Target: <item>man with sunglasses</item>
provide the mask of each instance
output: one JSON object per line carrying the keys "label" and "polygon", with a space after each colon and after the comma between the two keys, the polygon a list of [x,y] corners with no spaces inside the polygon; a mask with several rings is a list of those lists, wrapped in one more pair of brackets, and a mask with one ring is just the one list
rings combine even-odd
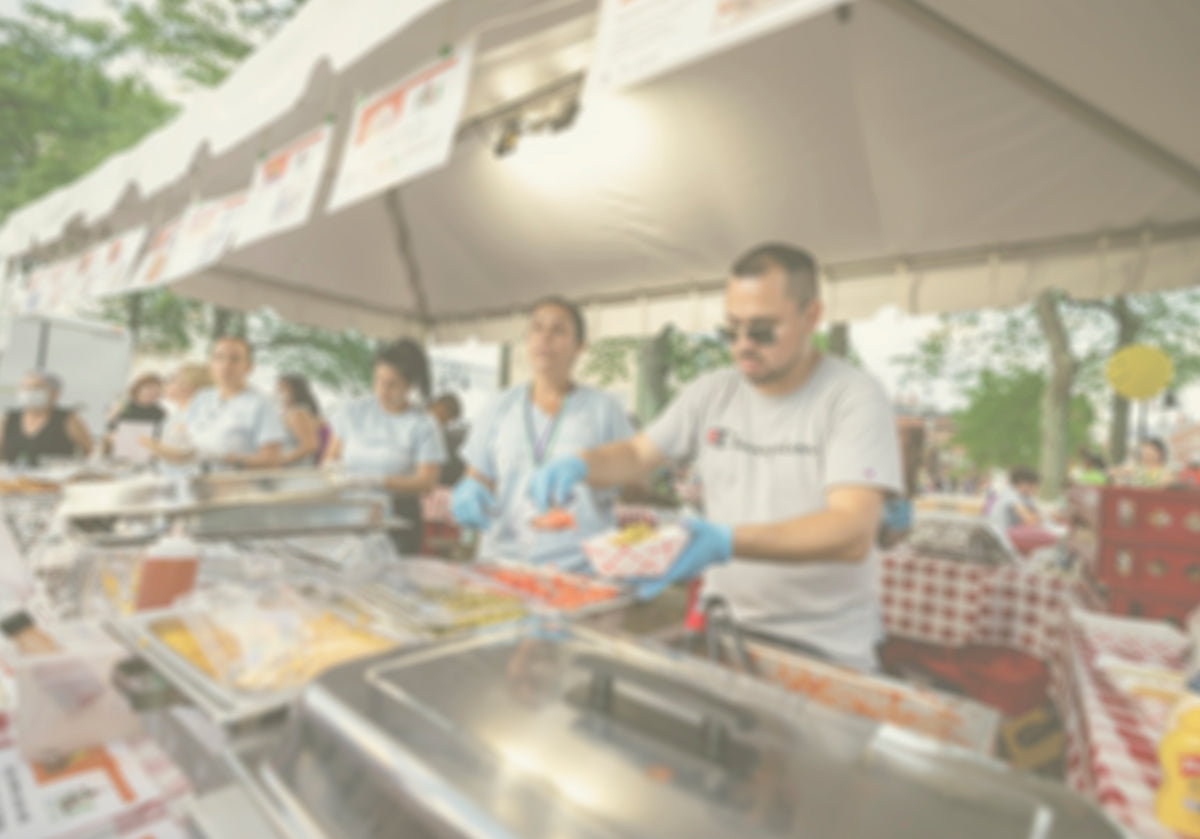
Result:
{"label": "man with sunglasses", "polygon": [[732,349],[735,365],[695,380],[646,431],[630,439],[558,459],[541,468],[531,479],[529,493],[542,509],[562,502],[581,481],[597,489],[634,484],[667,462],[693,462],[700,475],[707,518],[687,521],[691,539],[664,578],[640,584],[639,597],[653,598],[672,583],[705,574],[705,596],[724,599],[743,631],[777,643],[812,649],[836,661],[869,671],[875,666],[874,647],[882,631],[878,601],[875,539],[886,494],[902,491],[901,468],[893,412],[884,390],[872,376],[844,361],[819,353],[812,340],[822,313],[814,260],[804,251],[787,245],[767,244],[755,248],[734,263],[726,293],[726,323],[722,333]]}

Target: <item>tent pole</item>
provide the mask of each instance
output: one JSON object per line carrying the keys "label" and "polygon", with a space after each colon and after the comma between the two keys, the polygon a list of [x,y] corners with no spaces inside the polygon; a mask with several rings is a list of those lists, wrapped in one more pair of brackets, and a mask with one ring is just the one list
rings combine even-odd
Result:
{"label": "tent pole", "polygon": [[933,10],[919,0],[876,0],[881,4],[898,13],[917,25],[968,53],[1090,126],[1190,189],[1200,193],[1200,169],[1156,142],[971,32]]}
{"label": "tent pole", "polygon": [[397,253],[404,266],[417,310],[419,327],[422,339],[428,337],[431,325],[430,312],[419,266],[415,257],[409,228],[400,198],[399,187],[393,187],[384,194],[384,202],[392,228]]}

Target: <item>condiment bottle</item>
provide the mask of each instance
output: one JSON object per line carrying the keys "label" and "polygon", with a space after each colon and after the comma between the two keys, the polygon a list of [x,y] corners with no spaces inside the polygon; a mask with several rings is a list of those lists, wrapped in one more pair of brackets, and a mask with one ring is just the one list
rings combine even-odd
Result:
{"label": "condiment bottle", "polygon": [[1188,699],[1174,713],[1167,734],[1160,743],[1159,753],[1162,772],[1162,779],[1157,796],[1156,815],[1163,825],[1184,836],[1200,839],[1200,700]]}
{"label": "condiment bottle", "polygon": [[151,547],[142,561],[134,607],[135,611],[165,608],[169,606],[178,598],[190,593],[194,586],[198,567],[199,547],[183,535],[171,535],[160,540]]}

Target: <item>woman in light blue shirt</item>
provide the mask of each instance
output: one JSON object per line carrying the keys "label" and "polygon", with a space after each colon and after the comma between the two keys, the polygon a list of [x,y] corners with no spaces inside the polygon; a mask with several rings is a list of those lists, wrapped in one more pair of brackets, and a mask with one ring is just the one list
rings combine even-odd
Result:
{"label": "woman in light blue shirt", "polygon": [[525,347],[534,380],[504,392],[473,425],[461,455],[469,470],[454,490],[452,510],[459,524],[484,531],[479,557],[513,559],[536,564],[551,563],[564,568],[579,568],[585,565],[579,542],[613,527],[613,493],[599,493],[580,486],[568,508],[575,520],[575,530],[543,531],[531,526],[537,511],[525,490],[530,473],[553,458],[629,437],[633,433],[621,404],[606,393],[573,383],[572,372],[585,346],[585,323],[579,308],[562,298],[548,298],[533,308]]}
{"label": "woman in light blue shirt", "polygon": [[331,421],[333,435],[324,462],[340,464],[347,472],[377,479],[381,487],[391,495],[395,515],[412,523],[411,529],[398,532],[395,537],[396,545],[403,554],[416,554],[421,544],[420,496],[436,487],[445,452],[441,434],[434,420],[413,396],[414,390],[426,401],[430,390],[429,364],[424,349],[414,341],[403,339],[384,347],[376,356],[373,369],[373,395],[356,400],[345,406]]}

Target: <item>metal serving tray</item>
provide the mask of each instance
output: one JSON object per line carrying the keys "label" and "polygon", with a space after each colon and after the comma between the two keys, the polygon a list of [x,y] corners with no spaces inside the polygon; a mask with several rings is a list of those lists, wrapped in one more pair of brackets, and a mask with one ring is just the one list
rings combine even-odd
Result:
{"label": "metal serving tray", "polygon": [[527,601],[504,587],[473,574],[467,568],[432,559],[403,559],[385,569],[375,580],[353,587],[354,593],[367,603],[402,620],[418,631],[435,636],[442,636],[523,619],[529,611]]}
{"label": "metal serving tray", "polygon": [[283,835],[311,839],[611,839],[622,836],[643,839],[829,839],[919,839],[968,836],[974,839],[1119,839],[1123,834],[1100,811],[1062,786],[1015,772],[972,753],[813,705],[778,689],[698,661],[671,657],[564,624],[529,621],[517,627],[363,660],[330,670],[307,688],[273,748],[238,753],[239,775]]}
{"label": "metal serving tray", "polygon": [[[473,573],[491,582],[502,586],[535,604],[542,609],[558,612],[591,628],[616,629],[620,627],[625,613],[634,602],[632,592],[627,588],[614,583],[564,571],[552,567],[531,565],[508,560],[489,560],[469,566]],[[596,599],[586,597],[573,604],[571,598],[558,596],[559,587],[594,594]]]}
{"label": "metal serving tray", "polygon": [[[303,685],[276,690],[252,691],[221,683],[172,649],[154,629],[160,621],[184,621],[193,616],[203,618],[203,614],[184,608],[171,608],[140,613],[108,622],[109,631],[150,664],[214,722],[230,728],[262,719],[282,710],[303,690]],[[358,604],[350,594],[325,591],[331,600],[319,607],[374,634],[403,645],[417,642],[421,638],[410,630],[383,619],[369,607]],[[306,590],[307,583],[301,582],[296,588],[302,592]]]}
{"label": "metal serving tray", "polygon": [[345,490],[337,475],[323,470],[288,469],[284,470],[252,470],[193,476],[145,476],[118,481],[74,484],[64,487],[63,514],[71,519],[131,516],[175,515],[218,508],[317,500],[336,498]]}

